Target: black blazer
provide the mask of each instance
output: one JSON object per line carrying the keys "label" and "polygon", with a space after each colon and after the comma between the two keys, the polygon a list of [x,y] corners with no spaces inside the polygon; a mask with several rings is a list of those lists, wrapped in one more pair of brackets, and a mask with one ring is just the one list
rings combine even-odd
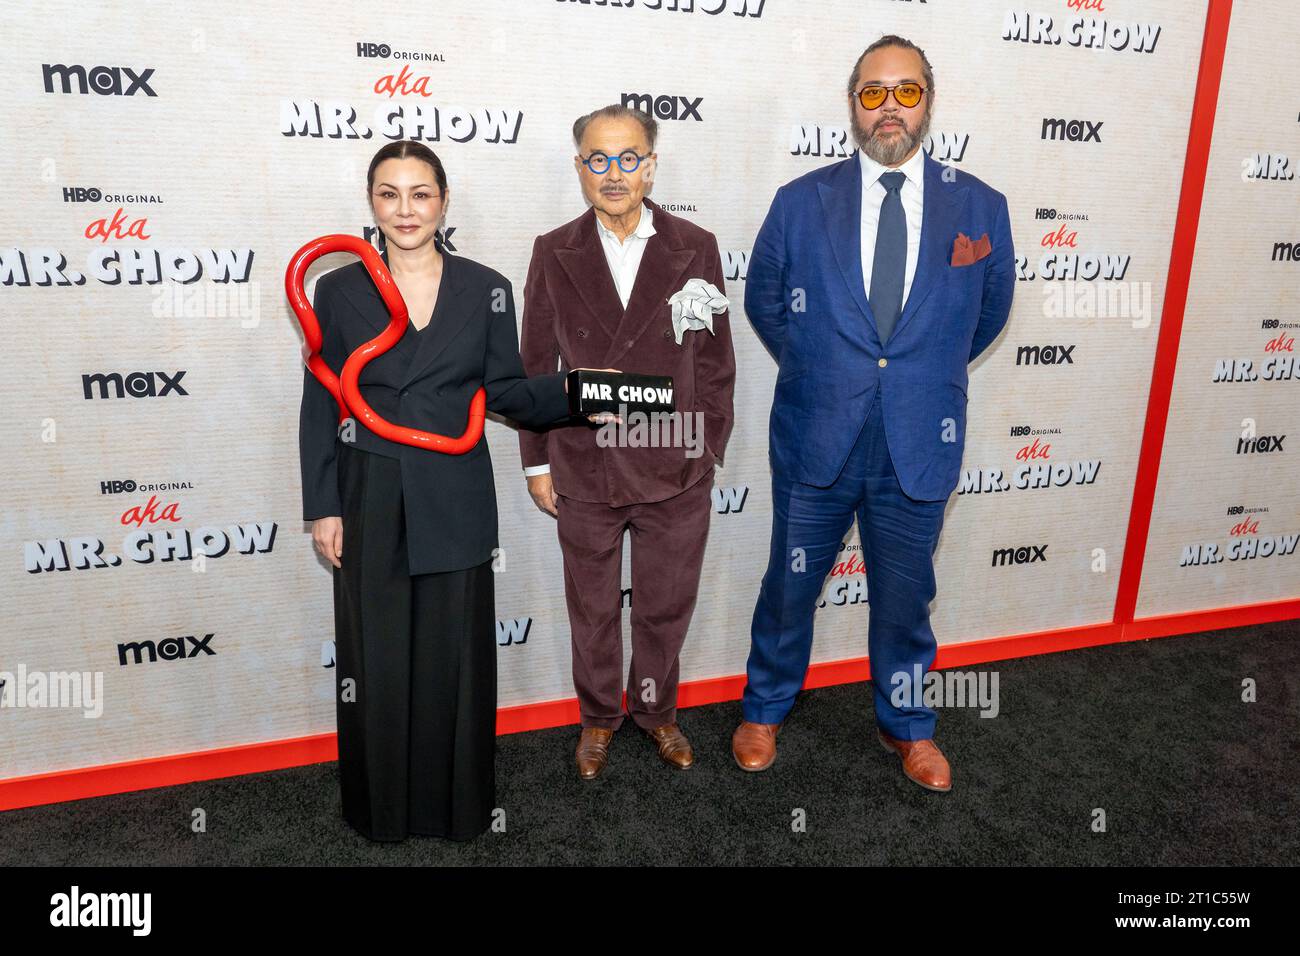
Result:
{"label": "black blazer", "polygon": [[[561,373],[526,378],[518,351],[515,307],[510,281],[484,265],[443,251],[443,274],[431,324],[418,334],[412,325],[395,346],[362,369],[359,390],[375,411],[389,422],[451,436],[463,433],[473,393],[482,385],[486,390],[488,409],[526,426],[540,427],[570,416]],[[388,441],[355,421],[355,447],[400,460],[411,575],[474,567],[492,557],[499,540],[493,470],[486,435],[464,455],[451,455]],[[352,351],[381,332],[391,319],[363,264],[359,261],[319,277],[312,302],[322,328],[322,358],[338,374]],[[339,408],[329,393],[305,367],[299,434],[304,521],[342,514],[337,464]],[[344,526],[345,555],[348,529]]]}

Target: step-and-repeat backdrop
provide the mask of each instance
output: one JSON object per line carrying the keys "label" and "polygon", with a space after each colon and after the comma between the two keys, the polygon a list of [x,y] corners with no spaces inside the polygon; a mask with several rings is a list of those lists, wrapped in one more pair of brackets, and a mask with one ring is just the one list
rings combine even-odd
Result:
{"label": "step-and-repeat backdrop", "polygon": [[1136,613],[1140,617],[1294,598],[1300,591],[1300,467],[1295,464],[1300,437],[1300,313],[1300,237],[1297,233],[1300,193],[1296,178],[1300,149],[1300,104],[1285,86],[1273,89],[1274,78],[1287,76],[1300,45],[1300,26],[1291,7],[1278,3],[1237,2],[1233,7],[1197,243]]}
{"label": "step-and-repeat backdrop", "polygon": [[[681,668],[685,680],[742,673],[771,523],[766,435],[775,368],[740,309],[750,246],[778,185],[852,153],[844,84],[861,49],[886,32],[913,38],[935,66],[936,96],[928,150],[1008,195],[1020,278],[1008,330],[972,367],[965,477],[950,502],[938,559],[933,626],[944,644],[1111,620],[1159,322],[1205,16],[1203,0],[1029,0],[1025,3],[832,0],[442,0],[408,8],[327,2],[299,5],[52,2],[9,15],[0,87],[9,133],[0,143],[0,290],[5,326],[0,586],[6,619],[0,630],[0,778],[326,732],[334,728],[330,570],[314,553],[301,513],[296,434],[301,383],[300,332],[283,298],[286,259],[306,240],[333,231],[372,235],[363,178],[371,154],[390,139],[421,138],[442,157],[450,179],[449,243],[522,285],[534,237],[583,211],[569,131],[576,116],[612,102],[643,103],[662,121],[654,200],[715,233],[724,256],[737,353],[736,428],[718,481],[702,592]],[[1295,591],[1294,563],[1274,541],[1295,531],[1296,482],[1278,488],[1294,401],[1287,289],[1294,164],[1294,109],[1263,79],[1282,75],[1296,32],[1279,3],[1251,5],[1248,40],[1233,43],[1202,235],[1167,454],[1142,606],[1165,611]],[[496,580],[501,706],[571,698],[569,639],[555,526],[527,497],[513,430],[494,420],[487,426],[496,472],[505,563]],[[848,538],[817,613],[816,661],[864,656],[868,597],[856,533]],[[1269,157],[1259,176],[1233,170],[1255,156]],[[1254,561],[1233,561],[1242,539],[1257,543]]]}

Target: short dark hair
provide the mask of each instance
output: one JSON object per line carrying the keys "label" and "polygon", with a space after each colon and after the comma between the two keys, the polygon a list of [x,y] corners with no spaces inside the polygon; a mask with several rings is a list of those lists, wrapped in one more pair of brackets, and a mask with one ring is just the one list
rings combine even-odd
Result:
{"label": "short dark hair", "polygon": [[640,123],[647,139],[649,150],[654,151],[657,135],[658,123],[650,114],[636,108],[620,104],[611,104],[580,117],[574,122],[572,131],[575,147],[580,148],[583,135],[587,126],[592,120],[600,118],[633,118]]}
{"label": "short dark hair", "polygon": [[910,40],[896,35],[889,34],[882,37],[867,47],[855,63],[847,82],[847,93],[851,97],[856,94],[857,77],[862,63],[868,55],[879,48],[893,46],[914,50],[920,57],[922,64],[923,81],[927,91],[926,95],[931,96],[934,89],[933,71],[924,51]]}
{"label": "short dark hair", "polygon": [[369,166],[367,176],[367,194],[372,193],[375,173],[378,166],[387,159],[415,158],[428,164],[433,170],[441,194],[446,192],[447,180],[442,163],[433,151],[422,143],[411,140],[400,140],[383,145],[374,155]]}

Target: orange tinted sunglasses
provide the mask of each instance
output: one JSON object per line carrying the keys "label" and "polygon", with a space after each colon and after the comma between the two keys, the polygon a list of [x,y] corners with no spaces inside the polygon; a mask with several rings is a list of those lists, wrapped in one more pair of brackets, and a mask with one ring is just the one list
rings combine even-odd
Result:
{"label": "orange tinted sunglasses", "polygon": [[859,90],[857,96],[864,108],[868,110],[874,110],[883,104],[888,93],[892,91],[896,102],[903,107],[913,107],[918,103],[925,92],[925,88],[916,83],[905,83],[892,86],[868,85]]}

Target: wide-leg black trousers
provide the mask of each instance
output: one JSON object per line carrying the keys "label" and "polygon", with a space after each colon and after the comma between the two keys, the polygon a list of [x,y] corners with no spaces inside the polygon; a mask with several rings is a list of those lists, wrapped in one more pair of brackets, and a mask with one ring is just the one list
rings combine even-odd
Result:
{"label": "wide-leg black trousers", "polygon": [[470,569],[410,576],[399,460],[340,444],[338,466],[343,515],[342,569],[334,569],[338,759],[343,816],[349,824],[374,841],[397,841],[416,833],[465,841],[490,826],[495,800],[496,647],[493,573],[490,560]]}

